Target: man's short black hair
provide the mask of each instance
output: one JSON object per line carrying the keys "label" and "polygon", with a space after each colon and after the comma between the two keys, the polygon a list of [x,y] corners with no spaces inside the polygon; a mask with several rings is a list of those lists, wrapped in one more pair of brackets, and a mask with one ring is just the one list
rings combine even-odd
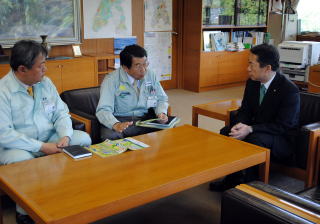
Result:
{"label": "man's short black hair", "polygon": [[146,57],[147,57],[147,53],[145,49],[140,46],[136,44],[132,44],[134,45],[129,45],[127,46],[121,51],[120,56],[120,64],[125,66],[129,69],[131,68],[132,64],[132,58],[135,57],[141,58]]}
{"label": "man's short black hair", "polygon": [[250,50],[252,54],[253,54],[257,56],[257,60],[260,66],[260,68],[270,65],[272,69],[272,71],[277,71],[279,68],[279,63],[280,57],[277,48],[272,45],[266,44],[262,44],[254,47]]}
{"label": "man's short black hair", "polygon": [[16,43],[13,47],[11,52],[10,63],[11,68],[16,72],[18,68],[21,64],[29,69],[31,69],[35,62],[35,59],[41,54],[45,57],[46,57],[48,52],[47,51],[41,44],[35,41],[31,40],[21,40]]}

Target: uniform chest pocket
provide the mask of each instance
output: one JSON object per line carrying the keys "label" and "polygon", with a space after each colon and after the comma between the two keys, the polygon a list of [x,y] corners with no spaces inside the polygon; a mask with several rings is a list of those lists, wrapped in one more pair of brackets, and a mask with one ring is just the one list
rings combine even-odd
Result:
{"label": "uniform chest pocket", "polygon": [[128,91],[118,91],[117,93],[116,91],[115,103],[115,107],[116,111],[121,112],[125,112],[130,110],[131,109],[130,105],[132,105],[134,100],[133,97],[132,93],[131,93]]}
{"label": "uniform chest pocket", "polygon": [[24,125],[26,122],[28,118],[28,116],[31,120],[32,118],[33,105],[27,104],[25,102],[17,103],[15,101],[15,103],[11,105],[11,113],[13,124],[16,126]]}

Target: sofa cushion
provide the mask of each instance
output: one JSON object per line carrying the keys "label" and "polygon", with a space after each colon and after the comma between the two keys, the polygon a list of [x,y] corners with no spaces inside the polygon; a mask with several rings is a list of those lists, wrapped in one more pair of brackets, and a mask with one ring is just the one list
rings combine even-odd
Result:
{"label": "sofa cushion", "polygon": [[77,111],[81,111],[87,114],[89,114],[95,116],[97,104],[98,104],[100,96],[100,87],[89,87],[91,88],[86,88],[70,90],[61,93],[61,97],[64,102],[68,105],[70,112]]}

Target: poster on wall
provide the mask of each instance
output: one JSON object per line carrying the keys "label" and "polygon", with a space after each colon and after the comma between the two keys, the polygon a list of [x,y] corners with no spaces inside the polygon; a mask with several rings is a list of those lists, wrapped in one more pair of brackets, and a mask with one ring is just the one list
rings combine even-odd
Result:
{"label": "poster on wall", "polygon": [[132,23],[131,4],[131,0],[83,0],[83,8],[86,10],[83,10],[84,24],[84,39],[105,38],[111,38],[119,36],[132,36]]}
{"label": "poster on wall", "polygon": [[160,81],[167,80],[171,80],[172,76],[172,39],[171,32],[145,32],[144,37],[144,46],[148,54],[149,68],[156,73]]}
{"label": "poster on wall", "polygon": [[145,3],[145,30],[146,32],[151,31],[171,31],[172,29],[172,0],[146,0]]}

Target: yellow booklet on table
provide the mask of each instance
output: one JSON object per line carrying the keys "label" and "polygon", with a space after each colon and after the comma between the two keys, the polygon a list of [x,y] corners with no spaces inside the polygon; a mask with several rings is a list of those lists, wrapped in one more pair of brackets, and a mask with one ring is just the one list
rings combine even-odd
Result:
{"label": "yellow booklet on table", "polygon": [[111,140],[108,139],[101,143],[92,145],[86,148],[90,151],[102,157],[106,157],[120,154],[128,150],[139,150],[150,146],[148,145],[132,138],[123,138],[125,139]]}

